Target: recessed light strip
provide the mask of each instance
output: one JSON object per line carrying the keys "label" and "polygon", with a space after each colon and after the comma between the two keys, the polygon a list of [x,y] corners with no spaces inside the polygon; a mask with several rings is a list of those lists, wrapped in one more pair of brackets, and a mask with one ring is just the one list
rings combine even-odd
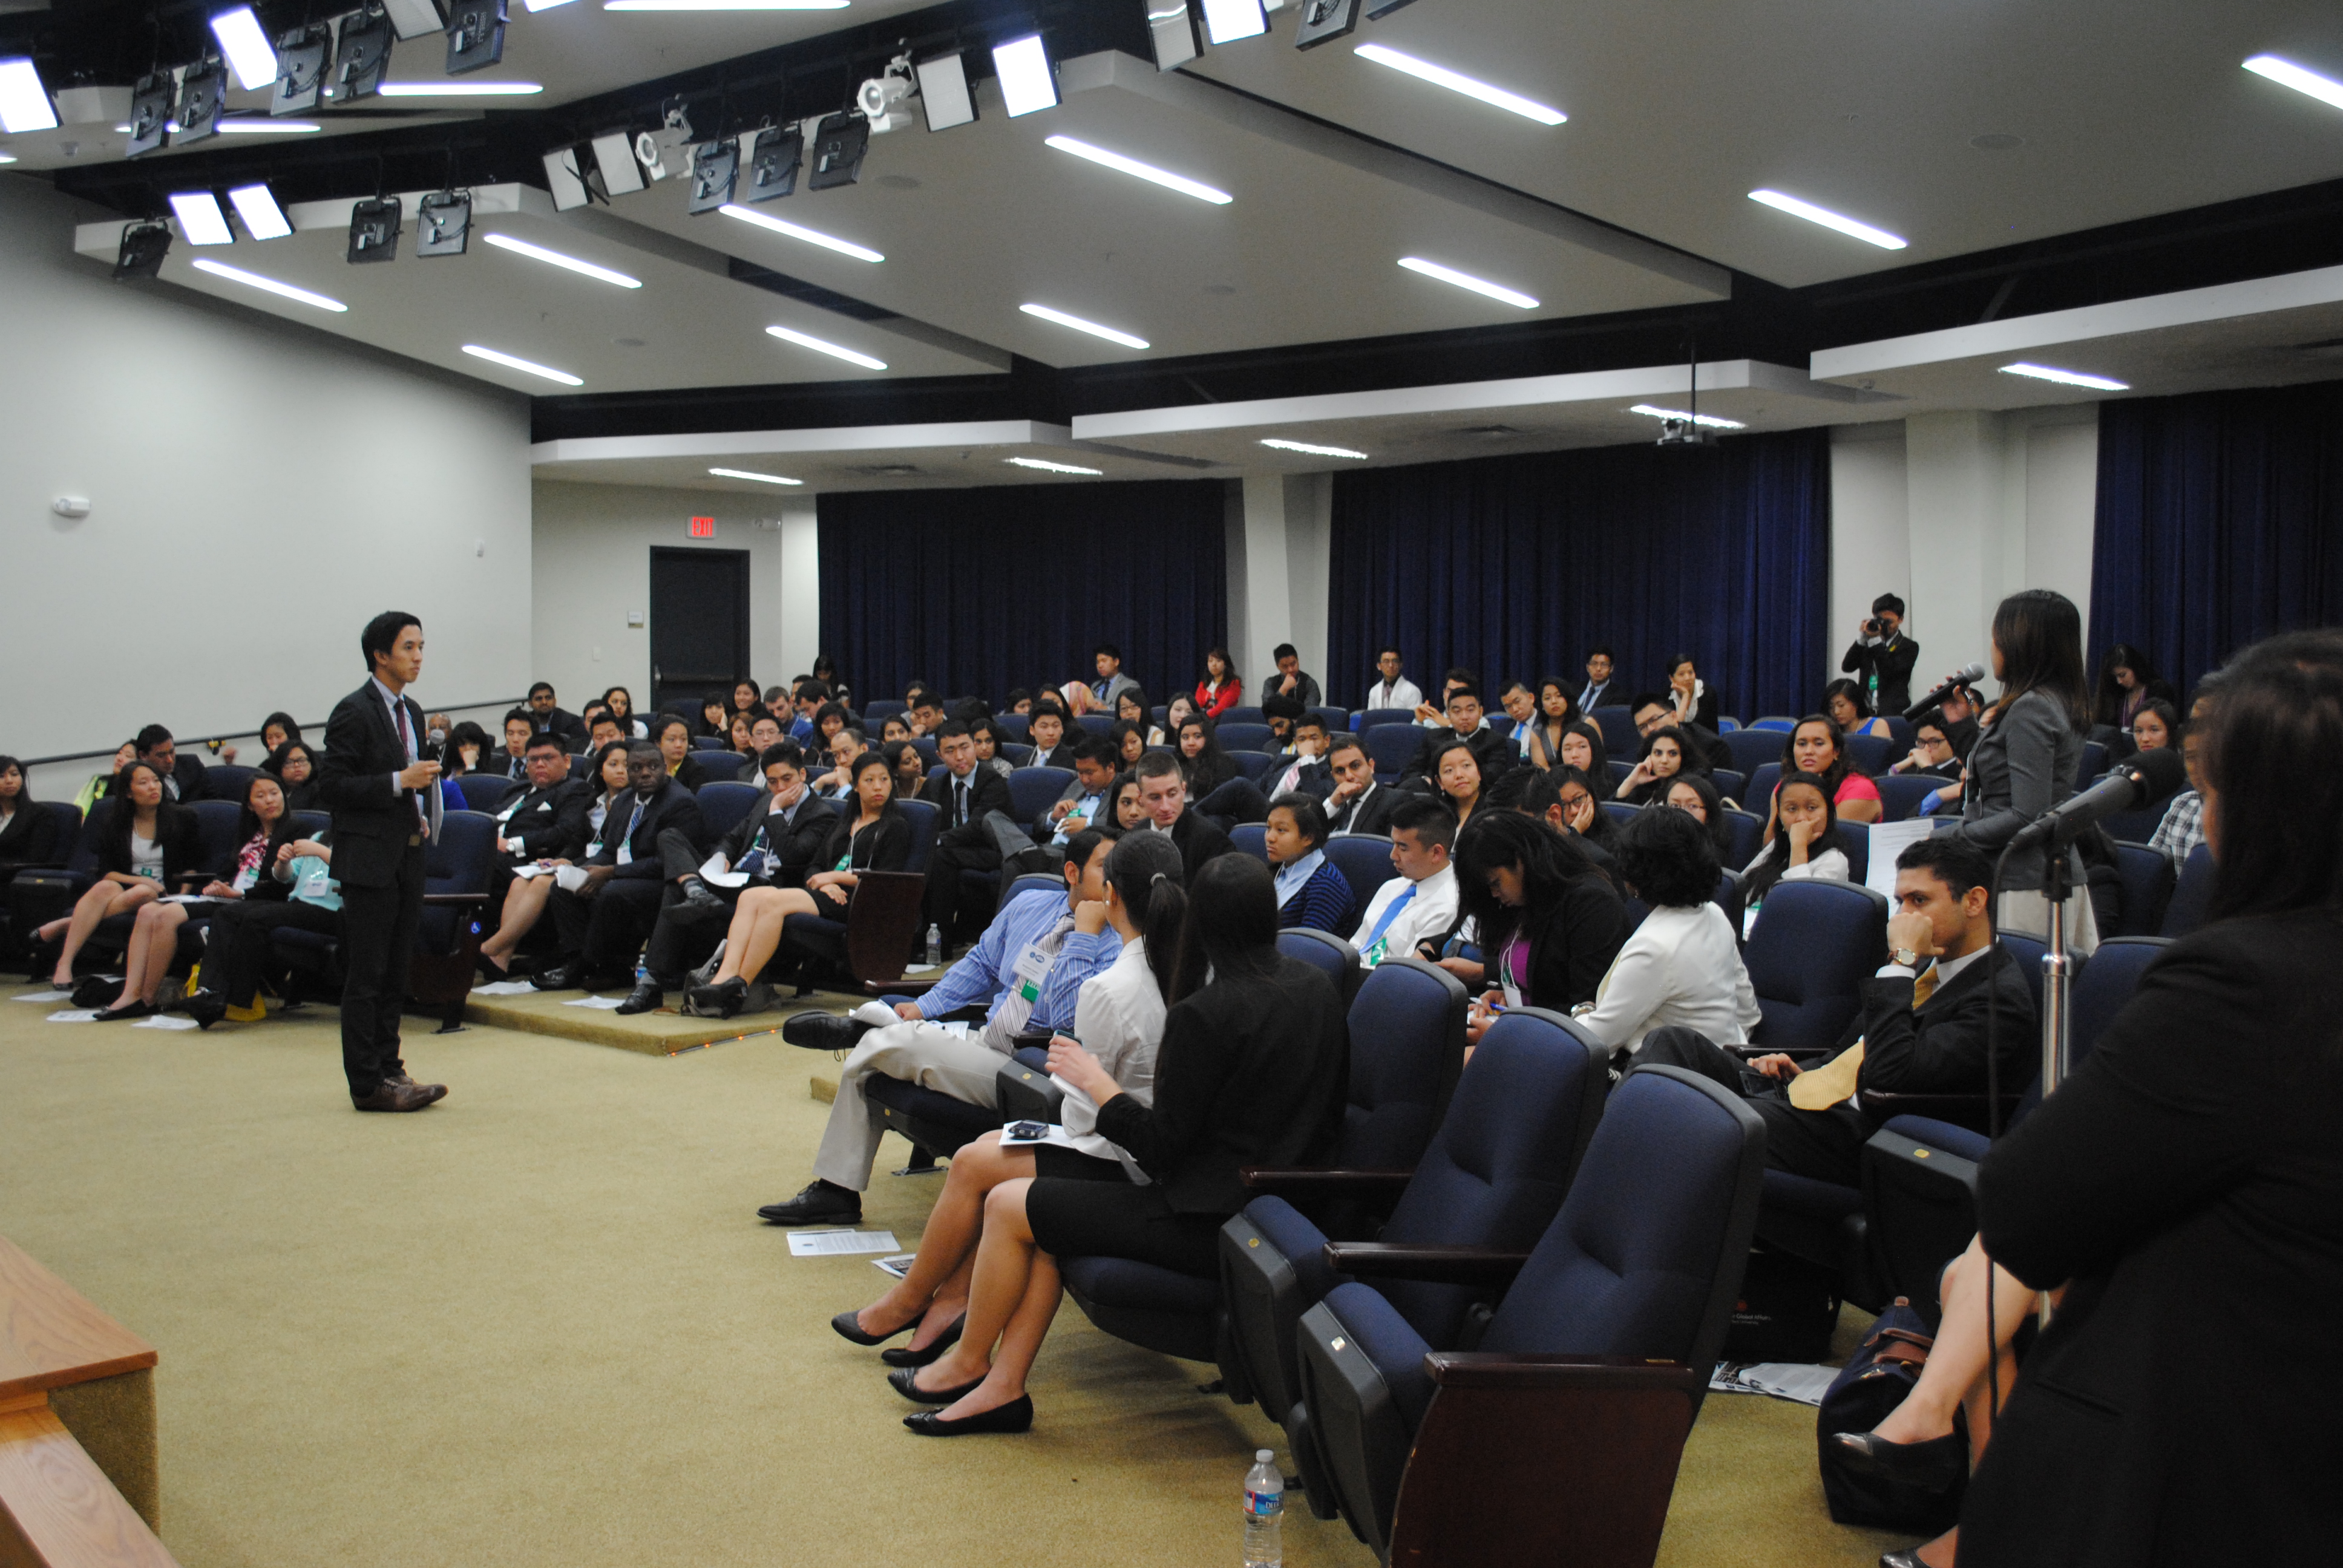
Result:
{"label": "recessed light strip", "polygon": [[[604,10],[617,12],[694,12],[815,11],[846,9],[850,0],[605,0]],[[533,5],[532,9],[543,8]]]}
{"label": "recessed light strip", "polygon": [[462,345],[462,352],[526,373],[573,387],[583,385],[582,379],[570,374],[478,345]]}
{"label": "recessed light strip", "polygon": [[348,307],[344,303],[318,294],[220,263],[208,257],[197,257],[191,264],[196,269],[289,299],[337,313],[346,313]]}
{"label": "recessed light strip", "polygon": [[1008,464],[1033,469],[1062,474],[1098,477],[1102,477],[1103,470],[1022,457],[1014,457],[1003,460]]}
{"label": "recessed light strip", "polygon": [[[323,128],[318,123],[302,121],[255,118],[251,119],[223,119],[217,123],[216,130],[223,135],[296,135],[317,133]],[[126,131],[128,126],[116,126],[117,131]]]}
{"label": "recessed light strip", "polygon": [[879,263],[886,259],[882,254],[846,240],[782,220],[736,204],[727,204],[717,209],[726,216],[870,263]]}
{"label": "recessed light strip", "polygon": [[1067,136],[1053,135],[1045,139],[1045,145],[1214,205],[1227,205],[1234,199],[1229,193]]}
{"label": "recessed light strip", "polygon": [[499,233],[484,233],[482,236],[488,244],[622,287],[635,289],[643,286],[640,281],[627,275]]}
{"label": "recessed light strip", "polygon": [[711,467],[707,470],[711,476],[789,487],[798,487],[803,484],[802,480],[776,475],[723,467]]}
{"label": "recessed light strip", "polygon": [[1523,293],[1420,257],[1407,256],[1399,259],[1398,264],[1403,267],[1523,309],[1534,309],[1539,307],[1540,300]]}
{"label": "recessed light strip", "polygon": [[1686,420],[1702,427],[1723,429],[1743,429],[1747,427],[1743,422],[1709,415],[1695,414],[1688,411],[1670,409],[1639,403],[1629,409],[1630,413],[1655,418]]}
{"label": "recessed light strip", "polygon": [[1907,242],[1896,235],[1776,190],[1763,188],[1749,192],[1747,198],[1885,249],[1899,250],[1907,247]]}
{"label": "recessed light strip", "polygon": [[2262,55],[2243,61],[2243,68],[2338,108],[2343,108],[2343,84],[2278,56]]}
{"label": "recessed light strip", "polygon": [[541,84],[509,82],[444,82],[384,83],[377,90],[380,96],[390,97],[527,95],[541,93],[544,89]]}
{"label": "recessed light strip", "polygon": [[1547,126],[1557,126],[1566,122],[1566,114],[1550,106],[1380,44],[1367,44],[1355,47],[1356,55]]}
{"label": "recessed light strip", "polygon": [[1312,456],[1364,460],[1370,456],[1365,453],[1345,448],[1279,438],[1262,438],[1259,443],[1264,447]]}
{"label": "recessed light strip", "polygon": [[889,367],[886,363],[879,359],[793,329],[776,325],[765,329],[769,335],[871,370],[885,370]]}
{"label": "recessed light strip", "polygon": [[2129,384],[2107,377],[2023,362],[1999,367],[1999,373],[2015,375],[2054,383],[2106,391],[2129,390]]}
{"label": "recessed light strip", "polygon": [[1144,350],[1151,347],[1148,340],[1041,305],[1027,302],[1019,307],[1024,313],[1135,349]]}

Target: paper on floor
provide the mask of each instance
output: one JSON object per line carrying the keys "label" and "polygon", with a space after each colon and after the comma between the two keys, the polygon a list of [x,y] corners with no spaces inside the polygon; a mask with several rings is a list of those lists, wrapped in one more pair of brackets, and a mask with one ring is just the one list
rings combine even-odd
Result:
{"label": "paper on floor", "polygon": [[607,998],[596,996],[569,1000],[562,1005],[597,1010],[614,1010],[624,1004],[625,998]]}
{"label": "paper on floor", "polygon": [[906,1278],[910,1269],[916,1258],[916,1253],[901,1253],[873,1260],[873,1266],[899,1280]]}
{"label": "paper on floor", "polygon": [[1763,1394],[1817,1407],[1841,1369],[1826,1365],[1800,1363],[1741,1363],[1719,1362],[1709,1384],[1712,1391]]}
{"label": "paper on floor", "polygon": [[15,1001],[38,1003],[69,1000],[71,993],[67,990],[49,989],[23,993],[13,998]]}
{"label": "paper on floor", "polygon": [[47,1014],[47,1021],[67,1023],[84,1023],[95,1020],[99,1017],[98,1010],[66,1010]]}
{"label": "paper on floor", "polygon": [[502,981],[475,986],[471,994],[488,996],[507,996],[528,994],[538,990],[528,980],[508,980]]}
{"label": "paper on floor", "polygon": [[134,1022],[132,1028],[170,1030],[192,1030],[200,1027],[196,1020],[191,1018],[165,1014],[156,1014]]}
{"label": "paper on floor", "polygon": [[791,1231],[788,1239],[791,1256],[804,1257],[895,1252],[900,1244],[890,1231],[830,1230]]}

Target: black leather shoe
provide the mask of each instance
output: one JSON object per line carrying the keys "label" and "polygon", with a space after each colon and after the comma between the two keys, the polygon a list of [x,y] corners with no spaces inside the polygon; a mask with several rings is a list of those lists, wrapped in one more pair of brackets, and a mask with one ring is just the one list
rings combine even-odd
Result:
{"label": "black leather shoe", "polygon": [[403,1070],[386,1076],[385,1082],[391,1085],[420,1091],[429,1096],[430,1102],[435,1103],[447,1097],[448,1091],[443,1084],[419,1084]]}
{"label": "black leather shoe", "polygon": [[539,971],[530,977],[531,985],[539,990],[555,990],[578,989],[584,977],[582,964],[564,962]]}
{"label": "black leather shoe", "polygon": [[850,1051],[872,1026],[860,1020],[825,1012],[810,1011],[793,1015],[783,1024],[782,1036],[786,1043],[817,1050]]}
{"label": "black leather shoe", "polygon": [[940,1406],[947,1406],[957,1402],[976,1389],[984,1381],[981,1376],[966,1383],[940,1390],[930,1391],[919,1389],[915,1381],[919,1369],[906,1367],[890,1372],[887,1375],[888,1384],[913,1402]]}
{"label": "black leather shoe", "polygon": [[833,1330],[850,1342],[866,1347],[880,1345],[916,1326],[917,1319],[884,1334],[873,1335],[859,1328],[859,1311],[850,1311],[835,1315],[831,1321]]}
{"label": "black leather shoe", "polygon": [[904,1418],[903,1425],[919,1435],[940,1437],[996,1433],[1021,1433],[1031,1430],[1034,1412],[1030,1395],[1021,1395],[1017,1400],[979,1414],[957,1420],[946,1420],[936,1411],[921,1411]]}
{"label": "black leather shoe", "polygon": [[659,985],[649,979],[637,983],[628,995],[614,1010],[617,1014],[629,1016],[651,1011],[660,1007],[664,1000],[664,992]]}
{"label": "black leather shoe", "polygon": [[124,985],[121,979],[101,975],[90,975],[82,979],[72,989],[69,1000],[75,1008],[84,1010],[96,1010],[107,1008],[119,998]]}
{"label": "black leather shoe", "polygon": [[200,989],[187,995],[184,1005],[186,1011],[201,1029],[207,1030],[225,1018],[227,1005],[224,997],[213,992]]}
{"label": "black leather shoe", "polygon": [[688,992],[693,1010],[700,1015],[729,1019],[737,1015],[745,1002],[748,983],[738,976],[712,985],[695,987]]}
{"label": "black leather shoe", "polygon": [[914,1349],[909,1347],[890,1348],[880,1352],[880,1361],[891,1367],[916,1369],[930,1364],[960,1340],[965,1322],[965,1313],[950,1324],[929,1345]]}
{"label": "black leather shoe", "polygon": [[508,968],[497,962],[484,954],[477,954],[476,966],[483,980],[488,983],[500,983],[509,980],[511,975]]}
{"label": "black leather shoe", "polygon": [[99,1011],[96,1021],[133,1020],[156,1015],[158,1010],[140,999],[117,1007],[108,1007]]}
{"label": "black leather shoe", "polygon": [[729,916],[730,910],[725,903],[697,877],[686,884],[682,897],[670,911],[676,918],[693,924]]}
{"label": "black leather shoe", "polygon": [[1957,1482],[1966,1470],[1967,1444],[1964,1435],[1957,1432],[1916,1443],[1896,1443],[1866,1432],[1837,1432],[1827,1439],[1844,1462],[1855,1472],[1914,1487],[1942,1491]]}
{"label": "black leather shoe", "polygon": [[790,1200],[760,1207],[758,1217],[775,1225],[823,1224],[856,1224],[862,1219],[860,1195],[817,1180]]}

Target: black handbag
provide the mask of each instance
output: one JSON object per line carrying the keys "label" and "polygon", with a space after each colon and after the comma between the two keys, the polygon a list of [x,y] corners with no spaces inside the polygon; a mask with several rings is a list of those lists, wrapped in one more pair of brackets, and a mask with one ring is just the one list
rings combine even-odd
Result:
{"label": "black handbag", "polygon": [[[1817,1418],[1818,1464],[1831,1518],[1838,1523],[1885,1527],[1928,1534],[1940,1533],[1956,1523],[1966,1478],[1965,1472],[1946,1487],[1930,1487],[1856,1472],[1830,1440],[1835,1432],[1869,1432],[1916,1387],[1933,1342],[1923,1320],[1906,1298],[1899,1297],[1875,1322],[1859,1349],[1835,1378],[1822,1401]],[[1956,1415],[1956,1431],[1965,1432],[1965,1424]]]}

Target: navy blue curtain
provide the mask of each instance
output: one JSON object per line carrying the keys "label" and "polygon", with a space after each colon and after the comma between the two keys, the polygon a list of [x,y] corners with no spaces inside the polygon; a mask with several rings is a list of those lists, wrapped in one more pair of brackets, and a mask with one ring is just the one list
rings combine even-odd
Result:
{"label": "navy blue curtain", "polygon": [[1607,643],[1616,653],[1617,698],[1662,686],[1672,656],[1687,651],[1729,715],[1799,714],[1814,709],[1825,668],[1830,505],[1828,431],[1819,429],[1727,438],[1708,449],[1670,449],[1647,444],[1338,474],[1333,487],[1327,689],[1331,699],[1358,706],[1371,682],[1377,646],[1396,642],[1415,681],[1429,691],[1450,665],[1473,669],[1491,689],[1503,679],[1558,674],[1582,685],[1587,648]]}
{"label": "navy blue curtain", "polygon": [[2101,405],[2090,616],[2092,668],[2115,642],[2135,645],[2186,694],[2198,678],[2245,645],[2279,631],[2343,620],[2343,381],[2306,386],[2113,401]]}
{"label": "navy blue curtain", "polygon": [[924,678],[954,698],[974,695],[1000,703],[1011,689],[1091,676],[1094,646],[1112,642],[1153,704],[1195,683],[1208,648],[1225,640],[1226,597],[1223,480],[1055,485],[822,495],[818,501],[821,642],[860,698],[900,696],[910,678]]}

